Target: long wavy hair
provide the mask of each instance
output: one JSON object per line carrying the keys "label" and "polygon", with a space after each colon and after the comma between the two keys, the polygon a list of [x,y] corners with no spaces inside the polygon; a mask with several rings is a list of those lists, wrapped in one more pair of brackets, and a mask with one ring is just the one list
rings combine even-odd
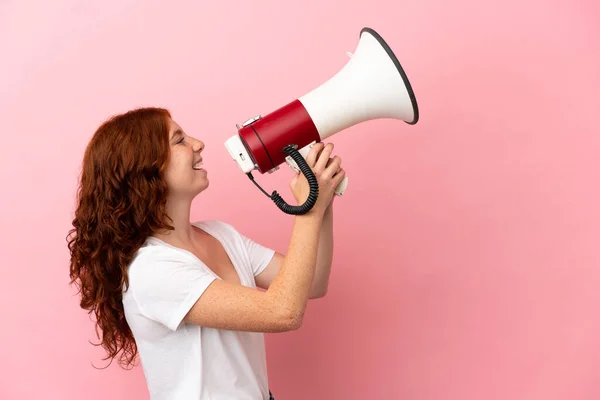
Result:
{"label": "long wavy hair", "polygon": [[121,293],[129,287],[127,268],[136,252],[148,237],[155,232],[173,228],[168,224],[169,218],[166,213],[167,188],[163,178],[163,172],[169,160],[168,125],[169,111],[161,108],[139,108],[110,118],[99,126],[85,150],[79,185],[77,192],[73,226],[67,236],[68,247],[70,251],[70,272],[71,284],[76,284],[80,298],[80,307],[94,314],[96,333],[107,355],[103,360],[118,358],[118,362],[122,367],[132,365],[137,355],[137,347],[125,317]]}

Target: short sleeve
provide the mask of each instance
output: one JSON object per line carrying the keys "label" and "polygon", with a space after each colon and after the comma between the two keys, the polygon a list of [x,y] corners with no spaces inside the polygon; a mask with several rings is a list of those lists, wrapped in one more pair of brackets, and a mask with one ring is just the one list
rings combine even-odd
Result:
{"label": "short sleeve", "polygon": [[[219,233],[234,243],[237,249],[246,253],[248,257],[254,278],[262,272],[272,259],[276,251],[251,239],[240,232],[232,225],[226,222],[217,220],[203,222],[203,226],[210,229],[214,232]],[[240,249],[240,243],[243,248]]]}
{"label": "short sleeve", "polygon": [[253,273],[255,277],[261,273],[272,259],[276,251],[274,250],[254,241],[248,237],[240,233],[238,233],[240,236],[250,260],[251,265]]}
{"label": "short sleeve", "polygon": [[143,315],[166,326],[173,331],[177,329],[184,317],[216,277],[205,270],[201,266],[186,258],[179,258],[168,255],[162,255],[158,257],[141,257],[137,262],[136,268],[130,271],[130,283],[133,295]]}

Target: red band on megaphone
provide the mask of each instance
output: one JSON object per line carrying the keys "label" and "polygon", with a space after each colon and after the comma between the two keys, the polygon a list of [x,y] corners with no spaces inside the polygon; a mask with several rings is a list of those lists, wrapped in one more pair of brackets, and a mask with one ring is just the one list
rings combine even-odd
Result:
{"label": "red band on megaphone", "polygon": [[284,162],[286,155],[282,150],[286,145],[297,145],[298,150],[311,143],[320,141],[319,133],[312,119],[301,102],[297,99],[250,124],[241,128],[239,134],[254,160],[260,172],[264,173],[274,168]]}

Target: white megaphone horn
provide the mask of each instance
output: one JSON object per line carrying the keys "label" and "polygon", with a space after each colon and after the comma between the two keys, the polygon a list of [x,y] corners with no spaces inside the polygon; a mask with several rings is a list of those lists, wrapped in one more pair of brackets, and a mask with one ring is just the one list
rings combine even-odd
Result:
{"label": "white megaphone horn", "polygon": [[[305,159],[311,145],[347,128],[365,121],[383,118],[398,119],[412,125],[418,123],[419,115],[417,101],[407,76],[392,50],[379,34],[370,28],[362,28],[358,45],[347,64],[334,76],[312,91],[263,117],[256,116],[237,126],[238,134],[232,136],[225,143],[227,150],[238,165],[264,194],[271,198],[284,213],[297,215],[306,214],[314,205],[318,196],[318,183],[310,167],[306,164]],[[306,176],[310,186],[310,194],[304,204],[295,206],[287,204],[275,190],[270,196],[253,180],[252,171],[257,169],[261,174],[276,171],[283,162]],[[336,189],[337,196],[343,194],[347,186],[347,176]]]}

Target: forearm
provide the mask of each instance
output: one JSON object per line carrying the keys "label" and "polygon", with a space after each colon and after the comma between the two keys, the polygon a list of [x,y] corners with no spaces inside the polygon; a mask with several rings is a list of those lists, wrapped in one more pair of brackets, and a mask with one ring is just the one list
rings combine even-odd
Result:
{"label": "forearm", "polygon": [[321,297],[325,295],[327,291],[329,282],[333,258],[334,239],[333,238],[333,209],[331,206],[324,215],[319,237],[316,266],[311,292],[311,297]]}
{"label": "forearm", "polygon": [[270,285],[266,293],[270,298],[270,302],[281,306],[280,311],[291,320],[292,324],[299,323],[302,319],[310,295],[316,267],[320,233],[323,217],[311,214],[296,216],[288,250],[279,272]]}

